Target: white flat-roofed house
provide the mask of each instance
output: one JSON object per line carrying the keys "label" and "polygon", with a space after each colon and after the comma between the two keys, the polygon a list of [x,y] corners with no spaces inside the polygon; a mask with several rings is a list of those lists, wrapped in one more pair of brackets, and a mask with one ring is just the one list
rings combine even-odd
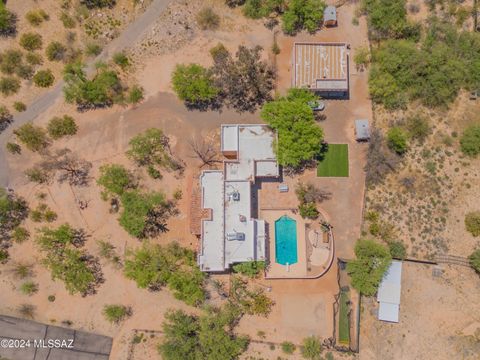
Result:
{"label": "white flat-roofed house", "polygon": [[279,177],[279,169],[274,152],[275,135],[267,125],[222,125],[221,134],[221,151],[229,160],[225,160],[223,170],[203,171],[200,177],[200,185],[202,194],[201,205],[203,209],[209,209],[209,216],[202,219],[198,262],[201,270],[208,272],[224,272],[233,264],[242,262],[265,260],[265,221],[252,218],[252,185],[258,177]]}
{"label": "white flat-roofed house", "polygon": [[324,97],[340,98],[344,98],[348,96],[349,88],[349,53],[347,43],[307,42],[298,42],[293,45],[292,64],[292,86],[298,88],[307,88],[315,92]]}

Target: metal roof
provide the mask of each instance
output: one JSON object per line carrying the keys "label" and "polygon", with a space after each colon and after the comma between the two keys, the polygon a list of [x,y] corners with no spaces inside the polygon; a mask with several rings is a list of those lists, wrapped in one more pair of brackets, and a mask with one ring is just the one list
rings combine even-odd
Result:
{"label": "metal roof", "polygon": [[398,322],[399,316],[399,309],[401,294],[401,287],[402,265],[402,261],[393,260],[390,266],[386,272],[380,284],[377,295],[377,300],[379,303],[378,319],[383,321]]}
{"label": "metal roof", "polygon": [[369,120],[365,119],[357,119],[359,120],[355,120],[355,127],[356,139],[359,140],[366,140],[370,138]]}
{"label": "metal roof", "polygon": [[331,5],[330,5],[326,7],[324,11],[324,21],[328,21],[332,20],[336,21],[337,18],[336,13],[336,7]]}

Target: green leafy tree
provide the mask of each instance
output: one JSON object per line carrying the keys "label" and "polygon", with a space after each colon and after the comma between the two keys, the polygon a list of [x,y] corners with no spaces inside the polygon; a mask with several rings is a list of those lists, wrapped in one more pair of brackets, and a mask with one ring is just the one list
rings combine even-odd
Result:
{"label": "green leafy tree", "polygon": [[31,51],[41,49],[43,44],[41,35],[37,33],[33,33],[29,32],[30,33],[24,33],[20,38],[20,45],[25,49]]}
{"label": "green leafy tree", "polygon": [[49,135],[52,139],[59,139],[65,136],[70,136],[76,134],[78,128],[74,119],[74,118],[68,115],[64,115],[63,117],[54,117],[50,119],[47,126],[47,130]]}
{"label": "green leafy tree", "polygon": [[16,33],[16,28],[17,18],[16,14],[10,11],[6,8],[6,6],[3,1],[0,1],[0,36],[8,36],[15,35]]}
{"label": "green leafy tree", "polygon": [[464,131],[461,137],[460,142],[461,149],[463,153],[469,156],[474,157],[480,154],[480,124],[476,124],[469,127]]}
{"label": "green leafy tree", "polygon": [[347,264],[347,273],[351,276],[352,286],[365,296],[373,296],[376,292],[385,272],[388,268],[391,262],[391,256],[388,249],[372,240],[361,240],[363,239],[357,241],[355,248],[356,259]]}
{"label": "green leafy tree", "polygon": [[26,123],[14,131],[14,133],[17,137],[19,141],[25,145],[29,150],[34,151],[40,151],[45,149],[49,144],[47,135],[44,129],[38,126],[33,125],[33,123]]}
{"label": "green leafy tree", "polygon": [[83,69],[83,64],[77,63],[68,64],[65,68],[64,77],[66,84],[64,87],[65,100],[69,103],[75,103],[78,107],[83,109],[99,107],[110,106],[115,102],[119,102],[123,100],[123,88],[120,80],[116,72],[101,64],[97,69],[96,75],[89,81]]}
{"label": "green leafy tree", "polygon": [[321,360],[321,356],[322,348],[320,340],[316,337],[314,336],[310,336],[306,338],[303,341],[301,349],[302,356],[307,359],[314,360]]}
{"label": "green leafy tree", "polygon": [[247,337],[235,335],[233,332],[234,323],[237,319],[229,314],[227,309],[209,309],[206,314],[199,317],[189,315],[180,310],[171,311],[166,314],[165,321],[163,325],[164,336],[164,341],[159,345],[158,349],[163,359],[168,360],[222,359],[223,360],[236,360],[246,350],[249,341]]}
{"label": "green leafy tree", "polygon": [[279,164],[285,166],[290,166],[296,168],[302,166],[305,162],[310,161],[318,155],[320,151],[323,138],[323,130],[315,123],[313,111],[305,101],[304,95],[300,96],[294,93],[302,94],[299,90],[295,90],[295,93],[290,91],[288,97],[281,97],[264,105],[261,112],[262,119],[274,129],[278,135],[278,141],[274,146]]}
{"label": "green leafy tree", "polygon": [[44,88],[49,87],[54,84],[55,78],[55,77],[50,69],[45,69],[47,70],[41,70],[37,71],[33,77],[33,80],[36,86]]}
{"label": "green leafy tree", "polygon": [[465,226],[467,231],[471,233],[474,237],[476,237],[480,236],[480,211],[474,211],[466,214],[465,219]]}
{"label": "green leafy tree", "polygon": [[214,101],[217,97],[219,90],[214,86],[212,77],[209,71],[205,68],[197,64],[193,64],[185,65],[181,64],[176,66],[172,76],[172,85],[178,97],[190,105],[194,106],[208,104]]}
{"label": "green leafy tree", "polygon": [[203,284],[205,279],[205,274],[199,270],[197,266],[193,265],[189,270],[177,270],[172,274],[168,280],[168,287],[173,291],[174,297],[185,302],[187,304],[193,306],[200,306],[206,300],[206,293],[203,288]]}
{"label": "green leafy tree", "polygon": [[408,149],[408,136],[406,132],[402,128],[398,127],[393,127],[388,130],[387,135],[387,144],[390,149],[396,153],[400,155],[404,154]]}
{"label": "green leafy tree", "polygon": [[[120,225],[131,235],[140,238],[146,237],[146,229],[149,218],[149,216],[156,207],[161,207],[166,205],[165,196],[161,193],[156,192],[146,193],[142,193],[136,190],[131,190],[123,193],[121,197],[121,201],[123,208],[119,220]],[[160,227],[165,226],[164,222],[163,224],[158,224]]]}
{"label": "green leafy tree", "polygon": [[315,32],[321,24],[323,19],[323,14],[326,4],[321,0],[290,0],[286,9],[282,17],[283,29],[285,33],[292,35],[303,29],[307,30],[311,33]]}
{"label": "green leafy tree", "polygon": [[112,323],[117,324],[124,320],[132,315],[132,311],[131,308],[123,305],[113,304],[109,305],[105,305],[102,312],[108,322]]}
{"label": "green leafy tree", "polygon": [[480,249],[476,249],[469,257],[469,261],[471,266],[476,272],[480,274]]}
{"label": "green leafy tree", "polygon": [[100,175],[97,181],[97,184],[103,187],[105,191],[108,195],[116,195],[121,196],[127,190],[136,188],[136,183],[132,173],[127,170],[124,166],[116,164],[108,164],[100,167]]}

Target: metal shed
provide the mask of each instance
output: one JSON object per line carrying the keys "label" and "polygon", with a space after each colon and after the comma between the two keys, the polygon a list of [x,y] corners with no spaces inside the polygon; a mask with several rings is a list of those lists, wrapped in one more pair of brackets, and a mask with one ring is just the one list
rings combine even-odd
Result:
{"label": "metal shed", "polygon": [[325,8],[324,13],[323,20],[324,18],[324,25],[327,26],[336,26],[337,24],[337,20],[336,7],[331,5],[330,5]]}
{"label": "metal shed", "polygon": [[370,139],[370,135],[369,122],[367,119],[357,119],[359,120],[355,120],[355,132],[356,140],[359,141],[367,141]]}
{"label": "metal shed", "polygon": [[399,323],[399,309],[401,294],[401,287],[402,265],[402,261],[393,260],[392,263],[385,274],[380,284],[377,295],[377,300],[379,303],[378,319],[383,321]]}

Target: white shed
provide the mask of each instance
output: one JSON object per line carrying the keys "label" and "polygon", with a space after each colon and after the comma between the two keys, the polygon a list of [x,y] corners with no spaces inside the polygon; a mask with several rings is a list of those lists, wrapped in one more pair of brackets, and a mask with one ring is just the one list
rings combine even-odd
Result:
{"label": "white shed", "polygon": [[399,310],[401,294],[401,287],[402,265],[402,261],[393,260],[392,263],[385,274],[380,284],[377,295],[377,300],[379,303],[378,319],[383,321],[399,323]]}

